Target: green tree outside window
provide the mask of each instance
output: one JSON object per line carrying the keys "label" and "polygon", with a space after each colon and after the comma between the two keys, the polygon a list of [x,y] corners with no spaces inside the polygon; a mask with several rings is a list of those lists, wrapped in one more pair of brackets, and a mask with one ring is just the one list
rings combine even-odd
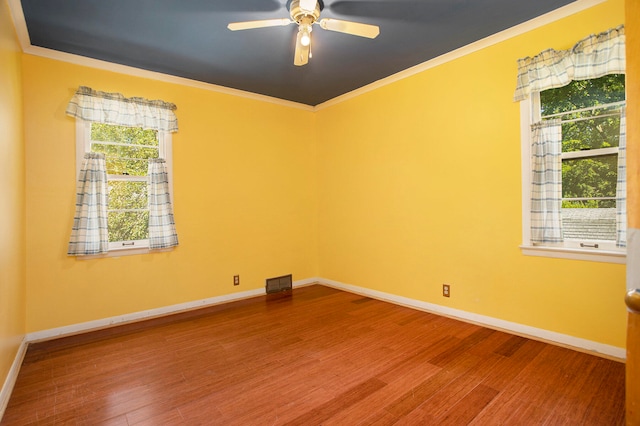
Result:
{"label": "green tree outside window", "polygon": [[158,131],[99,123],[92,123],[91,128],[91,151],[104,153],[106,157],[107,173],[109,177],[108,188],[108,230],[110,242],[141,240],[148,238],[148,222],[149,218],[148,205],[147,182],[148,159],[159,157]]}

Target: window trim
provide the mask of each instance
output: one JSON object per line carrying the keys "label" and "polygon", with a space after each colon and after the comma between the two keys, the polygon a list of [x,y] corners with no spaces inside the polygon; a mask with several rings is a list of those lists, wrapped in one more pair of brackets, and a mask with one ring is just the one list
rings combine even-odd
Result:
{"label": "window trim", "polygon": [[[115,257],[151,253],[149,246],[149,239],[143,240],[134,240],[134,246],[123,246],[121,242],[109,242],[109,252],[95,255],[88,255],[78,256],[79,259],[89,259]],[[91,152],[91,127],[92,121],[86,121],[76,117],[76,178],[79,174],[82,167],[85,152]],[[172,136],[170,132],[165,132],[158,130],[157,133],[158,137],[159,157],[165,159],[165,163],[167,168],[169,191],[172,202],[173,200],[173,177],[172,146]],[[153,250],[153,252],[158,252],[171,251],[171,247],[167,249]]]}
{"label": "window trim", "polygon": [[522,190],[522,243],[519,247],[524,255],[564,259],[591,261],[621,264],[626,264],[626,248],[611,249],[607,248],[579,248],[579,241],[571,240],[559,245],[548,244],[539,245],[531,243],[531,231],[530,226],[531,216],[530,212],[531,192],[531,124],[540,120],[540,98],[538,92],[532,92],[530,98],[520,101],[521,172]]}

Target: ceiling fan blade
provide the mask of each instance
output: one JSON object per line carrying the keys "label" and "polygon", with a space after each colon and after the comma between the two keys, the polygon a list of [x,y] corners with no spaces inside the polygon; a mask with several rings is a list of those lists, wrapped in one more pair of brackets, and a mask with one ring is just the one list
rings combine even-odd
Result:
{"label": "ceiling fan blade", "polygon": [[253,21],[237,22],[228,24],[228,29],[233,31],[242,30],[261,28],[279,26],[284,26],[288,25],[294,21],[285,18],[281,18],[277,19],[261,20]]}
{"label": "ceiling fan blade", "polygon": [[325,18],[319,21],[320,26],[324,29],[331,31],[334,31],[373,39],[379,35],[379,27],[374,25],[365,24],[334,19]]}
{"label": "ceiling fan blade", "polygon": [[295,51],[294,56],[294,65],[299,66],[304,65],[308,63],[310,50],[310,45],[304,46],[301,41],[303,35],[303,31],[299,31],[297,35]]}
{"label": "ceiling fan blade", "polygon": [[299,3],[299,7],[305,11],[312,12],[316,9],[317,0],[300,0]]}

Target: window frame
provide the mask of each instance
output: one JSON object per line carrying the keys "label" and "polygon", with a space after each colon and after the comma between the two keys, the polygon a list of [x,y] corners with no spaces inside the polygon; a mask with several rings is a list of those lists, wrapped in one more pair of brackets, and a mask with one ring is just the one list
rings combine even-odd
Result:
{"label": "window frame", "polygon": [[519,247],[524,255],[556,258],[626,264],[626,248],[615,247],[615,243],[608,241],[599,242],[598,248],[590,247],[581,247],[579,240],[566,240],[562,243],[553,244],[553,243],[537,244],[531,243],[531,231],[530,227],[531,219],[531,134],[531,125],[541,120],[540,92],[532,92],[529,98],[520,101],[521,145],[522,197],[522,243]]}
{"label": "window frame", "polygon": [[[79,174],[82,166],[85,153],[91,152],[91,126],[94,121],[87,121],[76,117],[76,178]],[[109,242],[109,248],[107,253],[81,256],[78,258],[88,258],[117,257],[125,255],[130,255],[150,253],[149,243],[149,239],[131,241],[135,244],[133,245],[123,245],[123,241],[113,242]],[[173,178],[172,155],[172,133],[158,130],[157,132],[158,140],[159,158],[164,158],[167,170],[170,196],[173,202]],[[116,179],[111,178],[112,175],[108,175],[108,180],[142,181],[133,177],[118,176]],[[171,248],[163,250],[154,250],[154,252],[170,250]]]}

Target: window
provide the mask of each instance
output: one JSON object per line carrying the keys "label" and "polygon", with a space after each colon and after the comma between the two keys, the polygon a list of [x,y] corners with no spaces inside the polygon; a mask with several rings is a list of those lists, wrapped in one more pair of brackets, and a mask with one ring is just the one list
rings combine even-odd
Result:
{"label": "window", "polygon": [[624,25],[597,34],[592,34],[579,41],[571,49],[563,50],[547,49],[535,56],[518,59],[518,72],[514,100],[520,102],[521,111],[522,209],[523,241],[523,254],[622,263],[626,262],[626,147],[624,99],[624,77],[626,66]]}
{"label": "window", "polygon": [[624,74],[614,74],[591,80],[575,81],[564,87],[546,90],[540,93],[540,113],[542,119],[561,118],[562,127],[562,228],[565,241],[575,240],[584,246],[616,241],[616,194],[619,140],[620,134],[620,112],[624,104],[625,90]]}
{"label": "window", "polygon": [[[617,199],[616,195],[618,179],[621,113],[625,102],[625,74],[611,74],[595,79],[574,81],[564,86],[532,93],[529,102],[530,123],[558,119],[561,127],[561,217],[562,243],[531,243],[535,246],[614,254],[618,252],[624,255],[624,249],[616,246]],[[531,173],[531,161],[529,157],[526,169],[523,157],[523,173]],[[525,231],[525,246],[532,237]],[[527,200],[531,192],[523,187]],[[530,224],[525,221],[522,226],[526,227]]]}
{"label": "window", "polygon": [[108,185],[108,204],[107,215],[109,251],[149,247],[149,218],[148,173],[149,159],[164,158],[167,163],[167,172],[171,183],[171,134],[168,132],[86,121],[77,119],[77,169],[79,173],[84,152],[105,153]]}
{"label": "window", "polygon": [[86,86],[80,86],[67,105],[66,114],[76,119],[76,153],[77,177],[75,212],[67,253],[70,257],[103,254],[113,250],[129,249],[131,254],[139,253],[136,249],[163,250],[178,246],[178,242],[171,200],[171,133],[178,130],[175,104],[159,100],[150,100],[138,97],[128,98],[121,94],[98,91]]}

